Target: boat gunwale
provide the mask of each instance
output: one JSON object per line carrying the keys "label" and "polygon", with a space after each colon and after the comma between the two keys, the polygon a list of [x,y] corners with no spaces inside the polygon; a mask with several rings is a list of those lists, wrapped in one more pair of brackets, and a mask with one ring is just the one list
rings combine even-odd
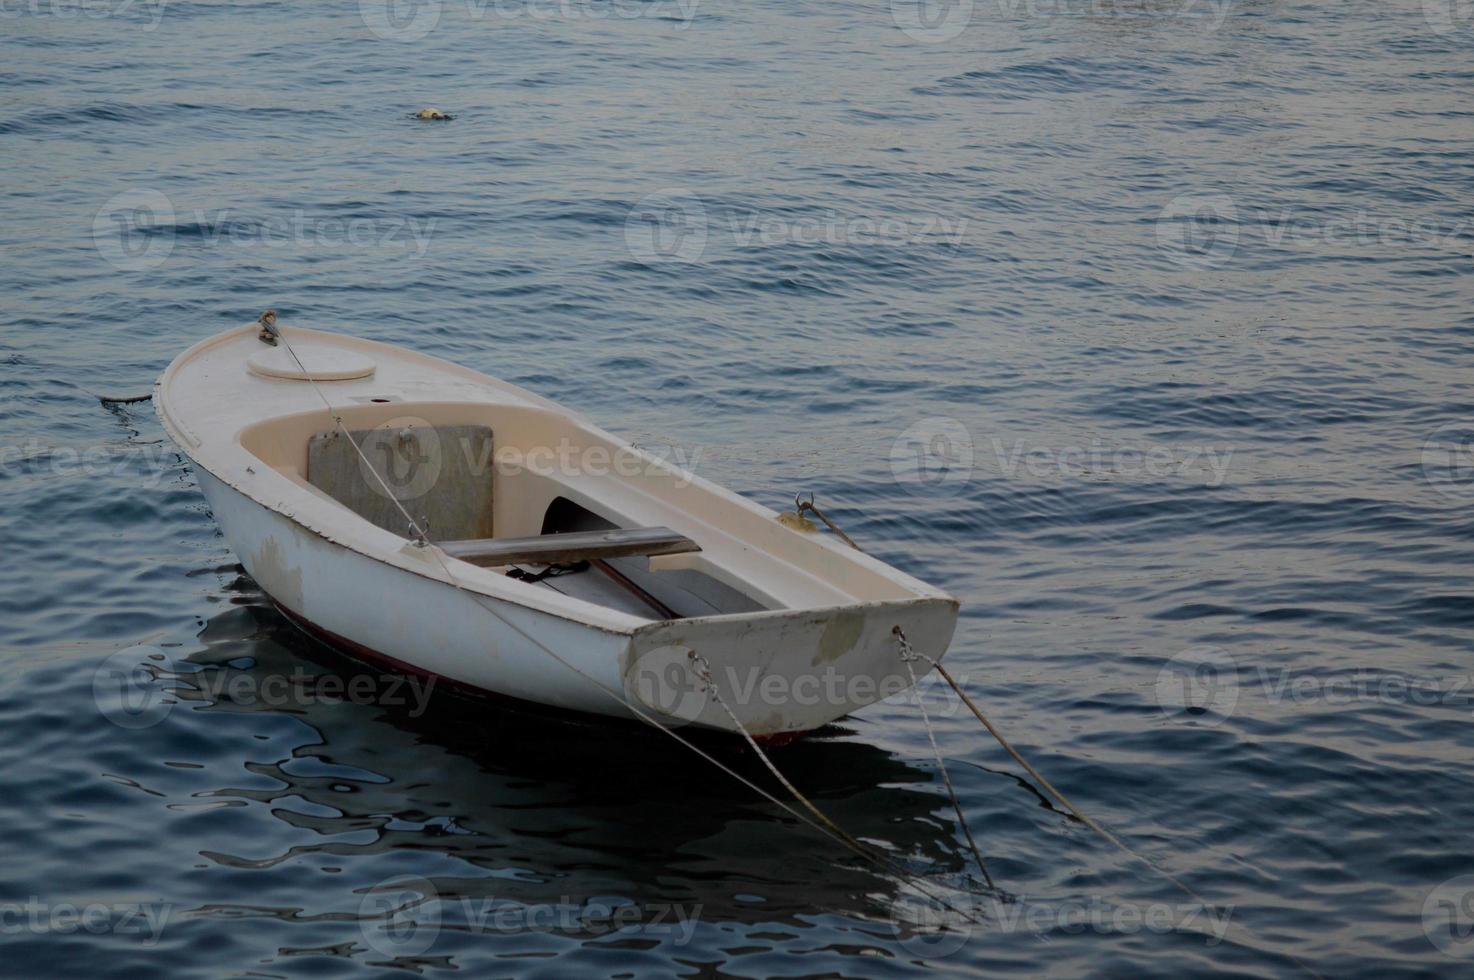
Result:
{"label": "boat gunwale", "polygon": [[[229,475],[230,453],[237,452],[261,461],[241,440],[245,432],[257,426],[330,409],[293,410],[257,419],[235,429],[218,449],[210,446],[179,418],[172,403],[172,388],[183,368],[204,354],[259,328],[254,322],[206,337],[183,351],[166,367],[155,384],[154,408],[164,427],[188,458],[225,486],[324,542],[391,567],[478,595],[611,634],[632,636],[677,622],[696,624],[765,620],[786,617],[804,617],[888,606],[903,607],[931,603],[961,606],[953,596],[869,555],[817,534],[803,536],[806,544],[823,548],[841,560],[867,566],[910,594],[901,597],[689,617],[681,620],[647,620],[560,593],[557,603],[541,602],[534,586],[468,564],[469,574],[453,570],[448,563],[454,559],[440,551],[440,561],[422,563],[402,557],[409,540],[384,530],[404,544],[394,550],[369,549],[363,540],[349,540],[265,499],[265,493]],[[636,453],[667,474],[678,475],[728,504],[776,522],[775,511],[689,471],[680,470],[597,425],[581,413],[512,384],[436,356],[348,334],[298,327],[281,327],[289,337],[315,338],[384,352],[387,357],[419,363],[524,401],[523,407],[545,411]],[[245,467],[257,479],[278,480],[291,489],[278,503],[290,505],[291,494],[316,504],[321,503],[293,478],[261,460],[265,474]],[[423,400],[394,402],[406,408],[418,404],[498,404],[464,398],[438,401]],[[343,513],[362,522],[365,529],[383,531],[344,508]],[[217,463],[201,457],[221,457]]]}
{"label": "boat gunwale", "polygon": [[[631,629],[614,628],[571,616],[559,610],[482,590],[456,576],[451,580],[415,567],[408,567],[338,540],[328,533],[304,523],[294,515],[270,507],[240,488],[230,484],[208,467],[196,462],[223,484],[270,512],[292,523],[305,532],[333,546],[404,572],[417,575],[448,586],[548,615],[615,635],[634,637],[674,624],[720,624],[726,622],[762,622],[774,619],[829,615],[865,609],[900,608],[931,604],[950,606],[955,611],[961,608],[958,600],[944,593],[930,596],[912,596],[896,599],[864,601],[818,606],[792,607],[689,617],[673,620],[648,620],[630,617],[637,624]],[[533,585],[503,576],[490,575],[493,582],[504,578],[512,585],[532,590],[533,597],[542,595]],[[562,598],[621,616],[626,615],[585,600],[564,596]],[[447,562],[460,561],[442,552]],[[467,564],[468,568],[477,570],[477,566]]]}

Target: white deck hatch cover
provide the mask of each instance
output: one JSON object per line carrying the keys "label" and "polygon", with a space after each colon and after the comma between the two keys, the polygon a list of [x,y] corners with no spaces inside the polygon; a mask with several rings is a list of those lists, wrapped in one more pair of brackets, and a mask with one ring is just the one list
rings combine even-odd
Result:
{"label": "white deck hatch cover", "polygon": [[284,346],[264,347],[249,357],[247,366],[252,373],[263,377],[292,380],[336,381],[364,378],[373,375],[376,369],[375,362],[363,354],[335,345],[318,344],[299,340],[293,344],[300,366]]}

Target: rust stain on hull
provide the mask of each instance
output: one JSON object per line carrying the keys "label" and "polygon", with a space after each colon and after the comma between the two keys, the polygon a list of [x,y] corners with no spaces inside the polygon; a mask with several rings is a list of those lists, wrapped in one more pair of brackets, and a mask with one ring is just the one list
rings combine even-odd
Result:
{"label": "rust stain on hull", "polygon": [[286,563],[286,557],[279,541],[273,537],[266,537],[256,552],[251,570],[252,576],[278,603],[295,610],[301,610],[303,606],[302,572],[300,568],[289,568]]}
{"label": "rust stain on hull", "polygon": [[835,662],[854,647],[859,639],[865,624],[865,616],[862,611],[837,613],[827,621],[821,635],[817,650],[811,662],[811,666]]}

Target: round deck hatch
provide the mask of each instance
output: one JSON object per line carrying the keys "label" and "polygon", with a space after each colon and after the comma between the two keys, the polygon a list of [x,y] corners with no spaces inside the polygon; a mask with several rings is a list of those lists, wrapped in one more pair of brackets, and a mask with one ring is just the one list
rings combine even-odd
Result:
{"label": "round deck hatch", "polygon": [[349,380],[369,377],[375,373],[376,366],[373,360],[363,354],[332,345],[298,341],[293,346],[301,365],[285,347],[265,347],[248,358],[248,369],[256,375],[279,379],[328,381]]}

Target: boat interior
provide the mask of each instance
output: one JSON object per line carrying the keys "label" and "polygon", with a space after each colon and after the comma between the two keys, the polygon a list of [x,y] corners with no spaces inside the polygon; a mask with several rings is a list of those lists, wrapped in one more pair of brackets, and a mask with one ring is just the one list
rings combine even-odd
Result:
{"label": "boat interior", "polygon": [[752,506],[553,407],[527,403],[406,401],[390,394],[355,396],[334,407],[341,429],[321,409],[263,420],[239,432],[241,447],[318,499],[378,528],[413,540],[401,506],[451,559],[653,621],[913,599],[919,594],[901,577],[785,528],[771,512]]}
{"label": "boat interior", "polygon": [[[401,508],[453,559],[651,621],[747,613],[792,607],[753,580],[782,585],[783,574],[741,573],[703,545],[731,545],[727,533],[719,543],[689,511],[672,505],[672,493],[689,505],[695,499],[687,476],[555,411],[535,406],[464,403],[413,403],[371,398],[335,412],[344,420],[340,430],[321,410],[259,422],[240,433],[241,446],[310,493],[375,526],[409,539],[416,537]],[[808,582],[798,594],[818,605],[854,601],[845,591]]]}

